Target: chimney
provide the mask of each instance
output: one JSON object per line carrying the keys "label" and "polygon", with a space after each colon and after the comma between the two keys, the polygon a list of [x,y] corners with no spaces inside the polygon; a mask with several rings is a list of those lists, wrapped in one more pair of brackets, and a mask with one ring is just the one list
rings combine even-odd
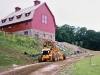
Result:
{"label": "chimney", "polygon": [[34,6],[38,5],[39,3],[40,5],[40,1],[39,0],[35,0],[34,2]]}
{"label": "chimney", "polygon": [[15,7],[15,12],[19,11],[20,10],[22,9],[19,7]]}

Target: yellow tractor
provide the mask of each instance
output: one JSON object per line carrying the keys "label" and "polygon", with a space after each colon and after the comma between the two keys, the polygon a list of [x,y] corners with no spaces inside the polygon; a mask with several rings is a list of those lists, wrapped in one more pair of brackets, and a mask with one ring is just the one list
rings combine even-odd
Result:
{"label": "yellow tractor", "polygon": [[62,54],[59,50],[58,46],[57,46],[56,42],[55,42],[51,40],[45,40],[43,44],[42,54],[38,56],[38,60],[39,62],[48,61],[49,60],[50,61],[54,61],[65,60],[66,58],[66,54]]}

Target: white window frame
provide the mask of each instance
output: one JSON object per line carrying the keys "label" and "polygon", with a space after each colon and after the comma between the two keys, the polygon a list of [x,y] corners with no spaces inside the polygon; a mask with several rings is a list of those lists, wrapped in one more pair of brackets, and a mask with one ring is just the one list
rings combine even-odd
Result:
{"label": "white window frame", "polygon": [[45,16],[45,24],[47,24],[47,16]]}
{"label": "white window frame", "polygon": [[43,14],[42,15],[42,22],[43,24],[47,24],[47,16]]}
{"label": "white window frame", "polygon": [[1,28],[2,32],[4,29],[5,28]]}
{"label": "white window frame", "polygon": [[45,18],[45,15],[42,14],[42,23],[45,23],[45,19],[44,21]]}
{"label": "white window frame", "polygon": [[8,28],[11,28],[11,26],[8,26]]}

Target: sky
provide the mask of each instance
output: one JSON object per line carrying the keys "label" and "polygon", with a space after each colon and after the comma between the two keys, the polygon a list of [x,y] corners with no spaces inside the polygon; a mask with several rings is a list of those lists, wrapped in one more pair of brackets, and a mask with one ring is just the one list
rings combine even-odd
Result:
{"label": "sky", "polygon": [[[86,27],[87,29],[91,29],[96,31],[100,31],[100,27],[99,29],[100,25],[100,0],[39,0],[42,2],[46,2],[54,16],[55,17],[56,25],[61,26],[65,24],[67,24],[71,26],[80,27]],[[5,17],[11,13],[14,12],[15,7],[18,6],[22,8],[23,9],[34,5],[34,1],[33,3],[34,0],[0,0],[0,19],[4,18]]]}

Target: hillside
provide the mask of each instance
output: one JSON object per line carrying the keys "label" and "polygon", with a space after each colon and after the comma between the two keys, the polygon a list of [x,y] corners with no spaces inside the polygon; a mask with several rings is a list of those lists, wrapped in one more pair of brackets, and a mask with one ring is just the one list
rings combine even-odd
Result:
{"label": "hillside", "polygon": [[[8,34],[3,32],[0,32],[0,71],[5,70],[3,69],[13,68],[15,64],[16,65],[20,65],[19,66],[28,64],[32,64],[37,62],[37,58],[38,54],[39,54],[41,53],[43,40],[39,39],[36,39],[32,37],[19,35],[12,34]],[[61,50],[62,48],[62,52],[66,52],[76,50],[83,50],[83,48],[78,47],[74,45],[69,44],[65,42],[59,42],[59,46]]]}
{"label": "hillside", "polygon": [[34,58],[30,55],[33,55],[41,53],[41,48],[42,48],[40,44],[39,42],[38,44],[38,40],[34,39],[35,38],[29,37],[20,36],[13,34],[14,35],[10,34],[7,34],[3,32],[0,32],[0,70],[3,70],[4,69],[13,67],[14,64],[19,65],[31,64],[36,62],[37,60],[37,59],[35,56]]}

